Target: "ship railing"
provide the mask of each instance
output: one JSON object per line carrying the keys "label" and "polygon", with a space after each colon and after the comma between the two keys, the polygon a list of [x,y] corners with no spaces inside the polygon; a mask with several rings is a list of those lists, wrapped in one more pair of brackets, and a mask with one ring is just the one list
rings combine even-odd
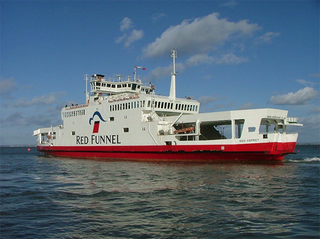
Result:
{"label": "ship railing", "polygon": [[89,106],[87,105],[89,104],[84,104],[80,105],[76,104],[77,105],[72,105],[68,107],[67,104],[65,108],[68,110],[71,109],[81,108]]}

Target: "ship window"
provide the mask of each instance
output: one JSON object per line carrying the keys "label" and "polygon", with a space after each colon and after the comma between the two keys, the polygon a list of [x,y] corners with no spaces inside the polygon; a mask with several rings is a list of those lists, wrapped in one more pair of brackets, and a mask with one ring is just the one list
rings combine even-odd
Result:
{"label": "ship window", "polygon": [[117,87],[113,84],[112,83],[112,88],[116,88]]}
{"label": "ship window", "polygon": [[127,128],[123,128],[124,133],[125,132],[129,132],[129,128],[125,127]]}
{"label": "ship window", "polygon": [[112,85],[108,84],[107,83],[107,87],[110,87]]}
{"label": "ship window", "polygon": [[72,131],[71,134],[74,135],[75,135],[75,131]]}
{"label": "ship window", "polygon": [[150,105],[151,101],[149,99],[148,103],[148,107],[150,107]]}
{"label": "ship window", "polygon": [[117,85],[117,88],[121,88],[121,85]]}
{"label": "ship window", "polygon": [[257,127],[248,127],[248,132],[255,132],[256,128]]}
{"label": "ship window", "polygon": [[110,122],[111,121],[114,121],[114,117],[109,117]]}
{"label": "ship window", "polygon": [[239,120],[235,120],[235,138],[241,138],[243,127],[244,123],[244,119],[237,119]]}
{"label": "ship window", "polygon": [[231,120],[222,120],[220,121],[216,121],[202,122],[200,125],[200,131],[201,135],[200,136],[200,140],[214,140],[231,139],[232,132],[231,131]]}
{"label": "ship window", "polygon": [[277,132],[277,126],[276,128],[277,122],[275,119],[266,118],[262,118],[260,123],[259,132],[260,134],[269,133]]}

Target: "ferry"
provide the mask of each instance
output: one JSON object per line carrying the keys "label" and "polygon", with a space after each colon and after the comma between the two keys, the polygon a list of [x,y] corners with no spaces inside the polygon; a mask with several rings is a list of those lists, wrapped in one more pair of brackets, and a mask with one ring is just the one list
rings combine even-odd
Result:
{"label": "ferry", "polygon": [[[267,108],[204,113],[199,113],[200,103],[194,99],[176,97],[176,74],[175,63],[178,53],[173,49],[171,53],[172,61],[171,85],[169,96],[164,96],[156,94],[154,85],[142,83],[136,71],[144,68],[140,66],[134,67],[133,80],[129,76],[124,79],[120,76],[115,80],[100,74],[93,74],[90,79],[86,74],[86,103],[81,105],[66,105],[61,111],[62,125],[37,129],[32,134],[37,137],[37,149],[44,154],[61,157],[97,159],[147,161],[184,162],[258,162],[281,161],[285,155],[294,153],[298,134],[286,132],[289,126],[302,126],[296,117],[288,117],[288,111],[277,109]],[[88,93],[88,80],[91,88]]]}

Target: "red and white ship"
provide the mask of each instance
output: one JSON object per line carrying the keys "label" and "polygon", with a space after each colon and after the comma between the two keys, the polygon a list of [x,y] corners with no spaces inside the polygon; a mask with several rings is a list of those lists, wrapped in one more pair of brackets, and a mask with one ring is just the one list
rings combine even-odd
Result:
{"label": "red and white ship", "polygon": [[171,161],[214,162],[247,161],[258,162],[280,160],[286,155],[294,152],[298,135],[297,133],[287,133],[287,127],[292,125],[301,126],[297,122],[297,118],[287,117],[288,111],[270,108],[204,113],[199,113],[200,103],[195,100],[183,98],[177,98],[175,88],[176,74],[175,67],[176,51],[172,50],[173,70],[171,77],[170,96],[156,95],[154,85],[144,86],[137,75],[135,70],[142,67],[135,67],[133,81],[129,77],[124,80],[119,76],[118,81],[108,80],[103,75],[95,74],[90,79],[91,95],[86,89],[86,104],[69,106],[64,107],[60,112],[64,124],[55,127],[41,128],[34,131],[34,135],[37,136],[37,149],[45,154],[62,157],[107,159],[121,159],[141,161]]}

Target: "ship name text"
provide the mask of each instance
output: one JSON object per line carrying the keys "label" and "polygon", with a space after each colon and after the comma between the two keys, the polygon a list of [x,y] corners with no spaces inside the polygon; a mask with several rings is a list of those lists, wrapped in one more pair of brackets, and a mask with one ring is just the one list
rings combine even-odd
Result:
{"label": "ship name text", "polygon": [[119,135],[91,135],[90,137],[88,136],[76,136],[76,144],[85,145],[91,143],[89,144],[94,145],[113,144],[121,144],[119,137]]}

